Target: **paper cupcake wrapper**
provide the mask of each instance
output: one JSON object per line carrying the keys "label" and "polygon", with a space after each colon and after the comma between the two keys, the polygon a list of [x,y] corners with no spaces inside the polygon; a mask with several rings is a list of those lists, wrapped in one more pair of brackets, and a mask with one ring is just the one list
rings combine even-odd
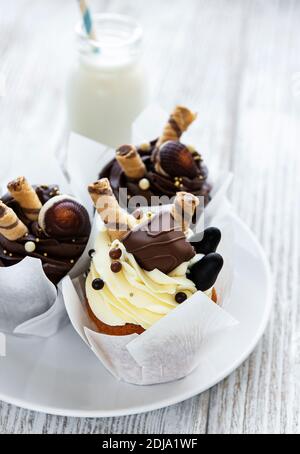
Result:
{"label": "paper cupcake wrapper", "polygon": [[[68,322],[60,284],[56,288],[46,276],[43,270],[41,261],[35,258],[27,257],[15,265],[4,268],[0,267],[0,332],[12,334],[48,337],[53,335]],[[54,157],[48,156],[46,160],[42,153],[26,152],[26,158],[18,156],[13,157],[12,167],[1,181],[0,196],[7,192],[6,187],[7,182],[19,175],[25,175],[32,184],[58,184],[64,194],[73,194],[72,190],[61,170],[60,166]],[[95,228],[93,228],[87,245],[84,252],[69,273],[72,278],[80,275],[88,268],[90,260],[88,253],[94,243]]]}
{"label": "paper cupcake wrapper", "polygon": [[145,385],[161,383],[176,380],[186,376],[202,363],[209,363],[209,354],[211,343],[215,341],[217,336],[218,342],[222,342],[222,336],[226,330],[235,326],[238,322],[226,309],[230,296],[233,275],[232,254],[233,238],[231,232],[230,220],[223,219],[217,226],[222,229],[223,235],[219,250],[224,259],[224,266],[215,285],[218,296],[218,305],[209,299],[204,293],[199,291],[140,335],[135,334],[126,336],[109,336],[97,332],[86,311],[82,279],[78,279],[72,282],[68,276],[62,282],[62,290],[67,311],[73,327],[102,363],[116,378],[132,384]]}

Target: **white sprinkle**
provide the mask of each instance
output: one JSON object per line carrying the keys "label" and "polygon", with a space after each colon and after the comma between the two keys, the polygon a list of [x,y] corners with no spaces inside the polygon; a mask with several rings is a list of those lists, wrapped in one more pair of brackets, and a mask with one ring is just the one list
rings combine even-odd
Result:
{"label": "white sprinkle", "polygon": [[35,251],[36,247],[35,243],[33,241],[30,241],[26,242],[24,246],[26,251],[26,252],[31,253]]}
{"label": "white sprinkle", "polygon": [[148,179],[146,178],[144,178],[139,181],[139,185],[140,189],[145,190],[149,189],[150,185],[150,183]]}

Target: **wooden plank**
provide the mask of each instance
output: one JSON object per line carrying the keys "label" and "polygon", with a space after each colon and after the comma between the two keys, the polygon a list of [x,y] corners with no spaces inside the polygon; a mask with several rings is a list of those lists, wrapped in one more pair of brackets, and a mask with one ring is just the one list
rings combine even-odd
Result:
{"label": "wooden plank", "polygon": [[299,328],[298,321],[299,315],[296,303],[299,297],[299,154],[297,150],[300,137],[299,122],[299,98],[293,96],[291,84],[292,75],[300,65],[300,49],[298,21],[300,4],[296,2],[258,2],[253,2],[245,29],[245,57],[238,101],[236,137],[233,153],[233,169],[235,177],[232,194],[233,203],[241,216],[254,231],[262,243],[271,262],[275,285],[275,304],[270,324],[263,340],[247,362],[238,370],[212,391],[209,424],[209,433],[299,433],[299,391],[294,379],[293,356],[293,338]]}

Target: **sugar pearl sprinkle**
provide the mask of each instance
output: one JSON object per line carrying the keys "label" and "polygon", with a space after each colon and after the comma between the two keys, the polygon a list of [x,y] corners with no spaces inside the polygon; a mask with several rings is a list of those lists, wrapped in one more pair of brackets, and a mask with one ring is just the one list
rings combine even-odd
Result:
{"label": "sugar pearl sprinkle", "polygon": [[36,248],[36,244],[32,241],[27,241],[24,246],[26,251],[26,252],[30,253],[34,252]]}
{"label": "sugar pearl sprinkle", "polygon": [[103,280],[101,278],[97,278],[92,281],[92,288],[95,290],[102,290],[104,286],[105,285]]}
{"label": "sugar pearl sprinkle", "polygon": [[142,178],[139,182],[139,186],[141,190],[145,190],[149,189],[150,185],[150,183],[148,179],[146,178]]}
{"label": "sugar pearl sprinkle", "polygon": [[192,154],[195,150],[195,147],[194,146],[189,144],[190,145],[186,145],[186,147]]}
{"label": "sugar pearl sprinkle", "polygon": [[183,303],[187,298],[187,295],[183,292],[178,292],[175,296],[175,301],[179,304]]}
{"label": "sugar pearl sprinkle", "polygon": [[109,255],[111,259],[116,260],[120,259],[122,255],[122,250],[120,248],[116,247],[114,248],[109,251]]}
{"label": "sugar pearl sprinkle", "polygon": [[117,261],[116,261],[111,264],[111,270],[113,273],[117,273],[121,271],[122,267],[122,263]]}
{"label": "sugar pearl sprinkle", "polygon": [[149,151],[151,147],[150,143],[148,142],[143,142],[139,147],[140,150],[143,151]]}

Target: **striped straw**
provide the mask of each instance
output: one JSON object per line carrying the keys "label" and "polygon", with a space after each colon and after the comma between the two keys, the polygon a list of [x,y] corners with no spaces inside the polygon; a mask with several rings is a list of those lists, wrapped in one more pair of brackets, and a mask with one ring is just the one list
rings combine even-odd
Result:
{"label": "striped straw", "polygon": [[96,40],[96,35],[93,29],[93,24],[91,14],[86,2],[86,0],[78,0],[83,20],[84,27],[87,34],[92,40]]}

